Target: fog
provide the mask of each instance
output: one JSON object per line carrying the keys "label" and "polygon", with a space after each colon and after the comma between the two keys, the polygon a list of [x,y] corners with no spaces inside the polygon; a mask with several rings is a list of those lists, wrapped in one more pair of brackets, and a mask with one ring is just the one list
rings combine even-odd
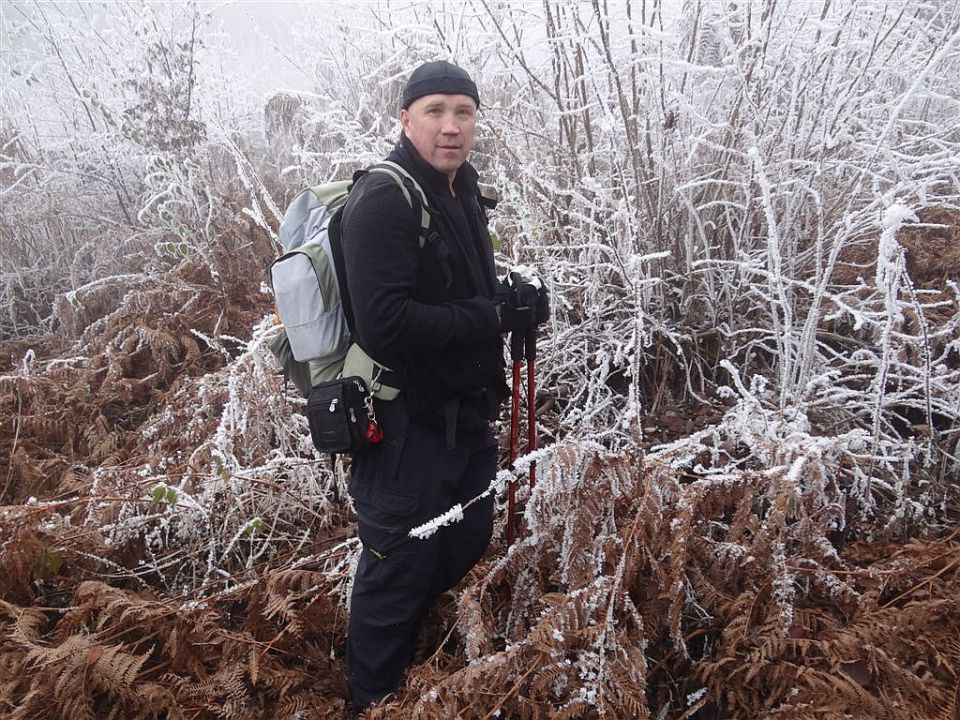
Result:
{"label": "fog", "polygon": [[[224,72],[252,90],[264,94],[275,88],[308,91],[314,90],[309,67],[296,57],[294,48],[289,45],[290,36],[310,26],[311,20],[326,11],[335,14],[337,4],[332,2],[292,2],[281,0],[272,2],[247,0],[236,2],[219,3],[209,11],[211,22],[222,34],[222,59]],[[322,41],[322,24],[313,24],[318,43]]]}

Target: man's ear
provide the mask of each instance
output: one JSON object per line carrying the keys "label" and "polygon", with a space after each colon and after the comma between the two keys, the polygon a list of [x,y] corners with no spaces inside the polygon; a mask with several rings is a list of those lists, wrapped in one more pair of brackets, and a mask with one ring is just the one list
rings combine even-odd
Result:
{"label": "man's ear", "polygon": [[410,116],[408,110],[404,108],[400,110],[399,119],[401,123],[402,128],[405,132],[409,128],[410,120]]}

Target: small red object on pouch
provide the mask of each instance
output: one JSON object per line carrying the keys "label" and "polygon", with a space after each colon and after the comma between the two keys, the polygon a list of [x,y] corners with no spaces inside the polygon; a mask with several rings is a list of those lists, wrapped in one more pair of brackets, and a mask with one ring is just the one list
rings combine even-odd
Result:
{"label": "small red object on pouch", "polygon": [[384,434],[382,429],[379,425],[376,420],[369,420],[365,433],[367,440],[372,444],[380,443],[383,440]]}

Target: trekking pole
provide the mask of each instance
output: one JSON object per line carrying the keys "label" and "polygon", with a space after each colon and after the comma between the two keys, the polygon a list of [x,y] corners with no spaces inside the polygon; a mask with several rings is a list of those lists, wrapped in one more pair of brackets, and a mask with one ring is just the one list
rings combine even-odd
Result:
{"label": "trekking pole", "polygon": [[[509,465],[512,470],[517,456],[519,441],[519,411],[521,363],[524,353],[524,335],[515,330],[511,334],[510,346],[513,366],[511,412],[511,419],[509,449]],[[515,483],[511,480],[508,491],[507,543],[508,547],[512,544],[514,537],[515,509]]]}
{"label": "trekking pole", "polygon": [[[525,357],[527,364],[527,387],[528,439],[527,452],[532,452],[537,449],[536,415],[535,400],[535,371],[536,349],[536,339],[537,325],[527,329],[525,336]],[[529,475],[530,486],[532,490],[536,483],[536,460],[530,462]]]}

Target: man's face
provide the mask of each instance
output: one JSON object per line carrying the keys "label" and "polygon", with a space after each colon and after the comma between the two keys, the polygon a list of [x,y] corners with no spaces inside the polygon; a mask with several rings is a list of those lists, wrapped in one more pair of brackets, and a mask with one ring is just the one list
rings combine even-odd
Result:
{"label": "man's face", "polygon": [[400,110],[400,120],[405,133],[423,159],[437,170],[445,174],[452,180],[460,166],[465,162],[473,144],[477,110],[474,100],[466,95],[431,94],[417,99],[406,109]]}

